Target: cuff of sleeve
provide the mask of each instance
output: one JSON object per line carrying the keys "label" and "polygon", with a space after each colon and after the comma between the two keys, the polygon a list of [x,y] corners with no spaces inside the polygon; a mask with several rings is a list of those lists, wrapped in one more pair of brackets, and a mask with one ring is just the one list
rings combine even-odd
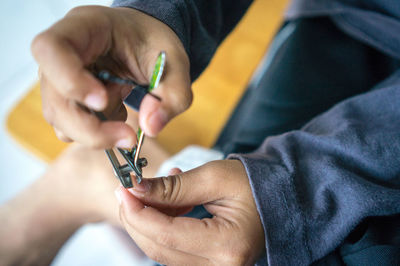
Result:
{"label": "cuff of sleeve", "polygon": [[181,11],[177,3],[173,3],[173,1],[155,0],[151,1],[145,0],[115,0],[111,6],[112,7],[127,7],[135,9],[147,14],[159,20],[170,27],[177,35],[181,41],[190,59],[190,42],[188,38],[191,35],[188,31],[189,27],[185,26],[185,20],[182,15],[182,14],[186,13]]}
{"label": "cuff of sleeve", "polygon": [[303,215],[299,207],[294,184],[289,172],[284,166],[271,162],[261,155],[255,153],[251,154],[230,154],[227,159],[239,159],[243,164],[247,173],[255,202],[260,216],[264,231],[265,237],[266,255],[257,262],[257,265],[307,265],[312,262],[304,228],[305,224]]}

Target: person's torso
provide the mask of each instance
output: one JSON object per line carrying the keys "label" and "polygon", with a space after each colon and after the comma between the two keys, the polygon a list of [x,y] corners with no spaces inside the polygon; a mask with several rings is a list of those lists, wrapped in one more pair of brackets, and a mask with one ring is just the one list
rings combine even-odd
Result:
{"label": "person's torso", "polygon": [[400,59],[400,0],[293,0],[286,14],[286,19],[295,19],[300,17],[325,16],[330,16],[338,27],[355,38],[368,44],[395,58]]}

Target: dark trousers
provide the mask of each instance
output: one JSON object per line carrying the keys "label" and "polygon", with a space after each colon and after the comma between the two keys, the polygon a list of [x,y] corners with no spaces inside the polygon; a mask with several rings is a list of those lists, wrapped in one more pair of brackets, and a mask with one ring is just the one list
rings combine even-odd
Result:
{"label": "dark trousers", "polygon": [[249,152],[255,150],[263,141],[268,136],[280,134],[300,128],[311,119],[332,107],[335,104],[347,98],[370,90],[379,82],[383,80],[396,70],[400,66],[399,62],[370,47],[365,45],[341,32],[327,17],[302,19],[286,23],[277,34],[262,65],[250,84],[218,139],[215,146],[226,154]]}
{"label": "dark trousers", "polygon": [[[400,67],[399,62],[341,32],[328,17],[301,19],[286,23],[277,34],[270,48],[269,52],[222,132],[214,147],[226,153],[244,153],[253,151],[261,144],[266,137],[284,133],[288,131],[299,129],[314,117],[326,111],[338,102],[350,97],[370,90],[378,83],[384,80]],[[319,265],[400,265],[400,215],[389,217],[371,217],[361,223],[336,250],[314,264]]]}

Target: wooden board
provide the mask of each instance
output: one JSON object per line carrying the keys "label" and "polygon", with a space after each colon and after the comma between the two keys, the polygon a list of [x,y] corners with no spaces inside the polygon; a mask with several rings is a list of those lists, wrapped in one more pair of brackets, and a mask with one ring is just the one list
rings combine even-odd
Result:
{"label": "wooden board", "polygon": [[[172,121],[158,137],[159,142],[170,152],[174,153],[191,143],[209,147],[214,143],[218,135],[244,90],[253,72],[263,56],[270,41],[281,22],[282,14],[288,0],[256,0],[240,23],[219,48],[215,56],[207,69],[193,85],[194,95],[194,101],[189,110]],[[26,96],[11,111],[7,120],[7,127],[10,134],[22,145],[44,160],[49,161],[53,160],[67,145],[57,139],[51,127],[43,119],[41,110],[40,85],[36,83]]]}

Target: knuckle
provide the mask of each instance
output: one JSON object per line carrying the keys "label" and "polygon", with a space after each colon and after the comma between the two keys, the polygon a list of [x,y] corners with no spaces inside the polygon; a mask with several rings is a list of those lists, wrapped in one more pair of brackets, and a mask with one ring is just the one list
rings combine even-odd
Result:
{"label": "knuckle", "polygon": [[73,8],[66,14],[68,15],[72,15],[85,13],[93,11],[93,7],[89,6],[78,6]]}
{"label": "knuckle", "polygon": [[181,192],[182,184],[182,176],[178,174],[178,175],[166,177],[162,177],[161,179],[162,189],[162,197],[164,201],[172,203],[175,203],[179,201],[179,197]]}
{"label": "knuckle", "polygon": [[52,41],[52,37],[49,31],[44,31],[36,36],[33,40],[31,44],[31,50],[34,56],[38,56],[42,50],[46,49],[51,41]]}
{"label": "knuckle", "polygon": [[84,5],[82,6],[78,6],[73,8],[68,12],[66,16],[68,17],[75,16],[79,17],[82,21],[90,20],[99,21],[104,21],[104,15],[106,12],[107,8],[103,6]]}

